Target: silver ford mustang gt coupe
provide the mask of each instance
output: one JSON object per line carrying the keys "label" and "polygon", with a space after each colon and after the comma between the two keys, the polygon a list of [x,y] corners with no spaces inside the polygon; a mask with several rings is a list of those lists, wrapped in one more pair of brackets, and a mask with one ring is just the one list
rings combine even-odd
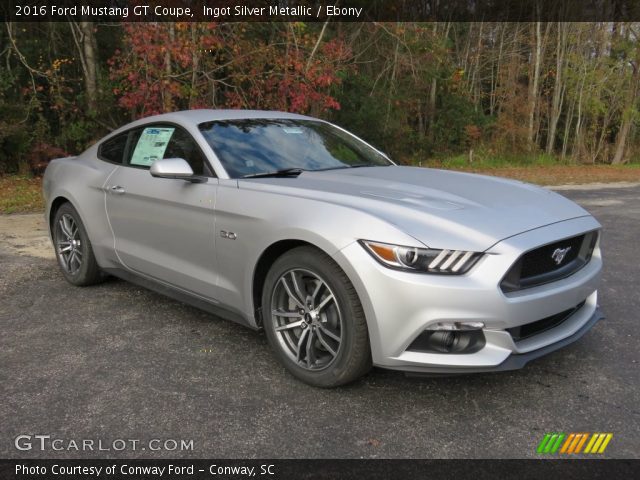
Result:
{"label": "silver ford mustang gt coupe", "polygon": [[597,290],[602,264],[599,242],[600,225],[587,211],[552,191],[519,182],[477,175],[395,165],[386,155],[343,129],[322,120],[283,112],[195,110],[144,118],[118,129],[77,157],[52,160],[45,174],[46,219],[62,274],[74,286],[92,285],[112,274],[254,328],[263,328],[278,360],[295,376],[312,385],[330,387],[354,381],[374,366],[428,374],[449,374],[517,369],[534,359],[577,340],[602,317],[597,305]]}

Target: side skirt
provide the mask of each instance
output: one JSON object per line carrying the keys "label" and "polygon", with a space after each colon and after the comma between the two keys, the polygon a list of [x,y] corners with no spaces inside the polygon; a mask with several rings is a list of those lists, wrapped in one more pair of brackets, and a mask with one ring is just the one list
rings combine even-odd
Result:
{"label": "side skirt", "polygon": [[218,305],[191,294],[155,280],[144,277],[123,269],[117,268],[104,268],[103,271],[108,274],[150,290],[202,310],[227,320],[235,322],[255,330],[259,330],[255,326],[251,325],[247,319],[241,314]]}

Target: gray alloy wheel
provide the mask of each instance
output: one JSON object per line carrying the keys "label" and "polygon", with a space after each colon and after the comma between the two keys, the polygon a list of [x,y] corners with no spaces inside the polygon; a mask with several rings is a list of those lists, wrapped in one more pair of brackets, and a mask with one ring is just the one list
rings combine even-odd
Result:
{"label": "gray alloy wheel", "polygon": [[67,281],[78,286],[92,285],[101,281],[104,277],[95,259],[92,247],[85,229],[75,208],[69,203],[65,203],[58,208],[52,222],[52,235],[56,256],[63,275]]}
{"label": "gray alloy wheel", "polygon": [[270,270],[265,281],[262,300],[263,323],[268,340],[278,359],[292,374],[309,384],[321,387],[332,387],[352,382],[367,372],[371,366],[370,348],[365,317],[355,289],[339,266],[327,255],[312,247],[298,247],[286,253],[276,261]]}
{"label": "gray alloy wheel", "polygon": [[79,234],[79,229],[73,217],[69,214],[65,214],[61,215],[55,226],[56,230],[56,250],[60,265],[67,274],[76,275],[82,265],[82,258],[83,254],[82,247],[82,241]]}
{"label": "gray alloy wheel", "polygon": [[285,353],[302,368],[310,370],[319,370],[329,367],[335,360],[342,344],[342,316],[335,296],[326,282],[313,272],[303,269],[292,269],[283,273],[276,283],[271,300],[272,309],[271,313],[276,335]]}

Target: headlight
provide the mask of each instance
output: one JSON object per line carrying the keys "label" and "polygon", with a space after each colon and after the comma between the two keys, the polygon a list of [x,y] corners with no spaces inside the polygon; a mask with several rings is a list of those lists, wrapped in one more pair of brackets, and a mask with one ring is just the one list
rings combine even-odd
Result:
{"label": "headlight", "polygon": [[401,246],[365,240],[360,240],[361,245],[378,261],[387,267],[409,271],[439,274],[460,275],[468,272],[475,263],[482,257],[483,253],[454,250],[443,250]]}

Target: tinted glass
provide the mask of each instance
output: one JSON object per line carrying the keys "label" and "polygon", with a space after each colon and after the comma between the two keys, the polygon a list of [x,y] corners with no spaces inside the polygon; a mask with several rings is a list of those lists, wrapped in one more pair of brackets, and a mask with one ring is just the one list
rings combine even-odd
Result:
{"label": "tinted glass", "polygon": [[174,133],[168,145],[163,158],[181,158],[187,161],[196,175],[203,175],[205,161],[199,148],[191,136],[185,131],[181,129],[177,129]]}
{"label": "tinted glass", "polygon": [[193,138],[185,131],[179,128],[171,126],[151,126],[135,131],[133,139],[134,147],[129,160],[129,165],[140,167],[149,168],[154,161],[164,158],[181,158],[187,161],[196,175],[203,175],[205,170],[205,160]]}
{"label": "tinted glass", "polygon": [[128,133],[124,133],[113,138],[103,143],[99,149],[99,157],[105,160],[116,163],[122,163],[125,150],[127,145]]}
{"label": "tinted glass", "polygon": [[237,178],[258,173],[266,173],[289,168],[300,168],[306,170],[321,170],[369,165],[374,166],[386,166],[390,164],[386,157],[356,138],[329,124],[323,122],[308,120],[254,119],[215,121],[200,125],[201,132],[216,153],[231,178]]}

